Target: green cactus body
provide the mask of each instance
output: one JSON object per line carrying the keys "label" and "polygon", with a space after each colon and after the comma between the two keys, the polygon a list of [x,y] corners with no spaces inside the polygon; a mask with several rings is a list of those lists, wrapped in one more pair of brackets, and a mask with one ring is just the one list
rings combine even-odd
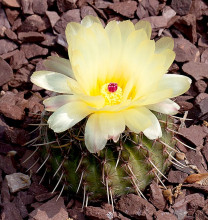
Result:
{"label": "green cactus body", "polygon": [[90,154],[84,145],[83,134],[84,126],[85,122],[83,121],[71,129],[58,135],[54,134],[47,126],[41,126],[41,140],[44,140],[45,145],[39,148],[40,154],[43,162],[51,174],[58,182],[56,185],[55,190],[61,187],[69,192],[80,196],[87,195],[90,199],[95,201],[109,198],[110,196],[115,197],[134,192],[142,195],[142,191],[149,185],[154,178],[158,178],[165,173],[170,165],[170,152],[174,156],[175,148],[175,141],[173,138],[173,133],[167,129],[174,130],[171,117],[161,114],[155,113],[161,124],[163,135],[161,139],[153,141],[148,139],[143,134],[134,134],[127,131],[123,134],[118,143],[109,142],[105,148],[97,154]]}

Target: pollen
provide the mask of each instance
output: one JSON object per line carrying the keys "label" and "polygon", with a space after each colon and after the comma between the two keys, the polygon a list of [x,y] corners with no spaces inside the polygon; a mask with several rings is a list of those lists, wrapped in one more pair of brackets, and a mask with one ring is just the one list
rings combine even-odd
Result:
{"label": "pollen", "polygon": [[122,99],[123,95],[123,93],[122,88],[117,85],[117,83],[108,83],[104,84],[101,88],[101,94],[105,99],[105,105],[115,105],[120,103]]}

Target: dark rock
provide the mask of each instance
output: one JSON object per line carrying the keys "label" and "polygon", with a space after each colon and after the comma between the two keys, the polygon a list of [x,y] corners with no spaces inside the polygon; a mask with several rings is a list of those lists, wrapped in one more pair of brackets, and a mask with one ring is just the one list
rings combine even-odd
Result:
{"label": "dark rock", "polygon": [[53,195],[51,192],[47,192],[47,193],[40,194],[36,196],[35,195],[35,199],[39,202],[42,202],[50,199],[54,197],[57,193],[53,193]]}
{"label": "dark rock", "polygon": [[202,153],[208,163],[208,142],[206,142],[206,143],[202,149]]}
{"label": "dark rock", "polygon": [[5,35],[6,27],[2,26],[0,26],[0,37],[5,37]]}
{"label": "dark rock", "polygon": [[140,219],[144,218],[145,219],[152,219],[153,214],[156,212],[156,211],[153,205],[152,205],[144,199],[138,196],[133,194],[129,194],[129,195],[124,196],[119,199],[115,207],[116,207],[116,209],[120,211],[126,215],[132,217],[130,218]]}
{"label": "dark rock", "polygon": [[57,0],[57,6],[59,11],[61,12],[65,12],[71,9],[75,9],[77,8],[76,4],[77,0]]}
{"label": "dark rock", "polygon": [[206,93],[201,93],[196,97],[195,102],[198,106],[199,105],[201,101],[207,98],[208,98],[208,94]]}
{"label": "dark rock", "polygon": [[25,55],[23,51],[19,51],[19,50],[11,57],[10,62],[10,64],[13,69],[19,69],[24,65],[28,63],[27,58],[26,60]]}
{"label": "dark rock", "polygon": [[197,19],[197,20],[201,20],[203,15],[207,15],[208,11],[208,9],[207,11],[208,7],[205,1],[201,0],[192,0],[192,4],[190,10],[190,14],[195,14]]}
{"label": "dark rock", "polygon": [[21,216],[20,212],[17,208],[14,203],[8,202],[9,203],[4,203],[3,206],[3,210],[1,215],[1,219],[4,220],[23,220],[23,218]]}
{"label": "dark rock", "polygon": [[182,38],[176,38],[178,39],[174,39],[175,44],[174,49],[176,56],[175,60],[178,62],[194,61],[195,62],[199,61],[200,53],[196,46],[187,40]]}
{"label": "dark rock", "polygon": [[16,49],[17,49],[17,45],[11,41],[6,39],[0,39],[0,55],[10,52]]}
{"label": "dark rock", "polygon": [[52,11],[46,11],[46,14],[50,22],[52,28],[53,27],[54,27],[56,23],[60,18],[60,16],[56,13],[58,12]]}
{"label": "dark rock", "polygon": [[77,209],[79,208],[72,208],[74,209],[69,209],[67,210],[69,215],[69,217],[70,217],[74,220],[86,220],[86,219],[83,212],[81,208]]}
{"label": "dark rock", "polygon": [[4,26],[6,28],[10,28],[11,27],[8,20],[6,15],[3,9],[1,7],[0,9],[0,26]]}
{"label": "dark rock", "polygon": [[32,204],[34,201],[34,196],[33,195],[29,195],[26,191],[21,191],[17,193],[17,197],[21,199],[22,202],[25,206],[28,205]]}
{"label": "dark rock", "polygon": [[14,24],[12,26],[12,30],[15,31],[19,28],[20,28],[21,24],[22,26],[22,22],[21,18],[17,18],[14,22]]}
{"label": "dark rock", "polygon": [[21,6],[19,0],[2,0],[2,4],[8,7],[15,8],[20,8]]}
{"label": "dark rock", "polygon": [[184,72],[191,76],[196,80],[200,80],[205,78],[208,79],[208,64],[204,63],[200,63],[191,61],[189,62],[184,64],[182,68]]}
{"label": "dark rock", "polygon": [[15,197],[13,202],[14,202],[15,205],[18,209],[19,210],[22,217],[22,218],[26,218],[28,215],[28,213],[27,209],[25,205],[21,199],[21,198],[18,193],[17,197]]}
{"label": "dark rock", "polygon": [[13,71],[8,63],[1,58],[0,59],[0,86],[1,86],[10,81],[13,77]]}
{"label": "dark rock", "polygon": [[5,122],[3,118],[3,117],[0,116],[0,139],[4,140],[3,139],[3,138],[7,129],[9,129],[9,127]]}
{"label": "dark rock", "polygon": [[185,101],[180,101],[176,103],[179,104],[180,108],[179,112],[180,110],[180,112],[184,112],[189,110],[193,108],[193,104],[189,102]]}
{"label": "dark rock", "polygon": [[56,197],[40,206],[29,214],[30,217],[37,219],[45,219],[49,218],[58,219],[66,219],[68,218],[68,214],[65,207],[63,198],[61,196],[56,202],[57,197]]}
{"label": "dark rock", "polygon": [[207,194],[208,192],[208,186],[201,185],[197,184],[187,184],[185,185],[184,183],[184,187],[194,189],[198,191],[198,192],[201,191]]}
{"label": "dark rock", "polygon": [[159,210],[159,211],[156,212],[155,215],[156,220],[177,220],[178,218],[173,214],[167,212],[163,212]]}
{"label": "dark rock", "polygon": [[30,15],[34,14],[33,9],[32,5],[33,7],[33,0],[21,0],[22,9],[24,14],[30,14]]}
{"label": "dark rock", "polygon": [[194,193],[186,196],[182,199],[174,204],[172,207],[173,208],[175,212],[174,213],[178,218],[179,219],[184,219],[185,216],[189,213],[187,209],[188,207],[196,211],[198,207],[203,207],[204,205],[204,196],[198,193]]}
{"label": "dark rock", "polygon": [[196,151],[197,152],[193,151],[189,151],[186,153],[186,157],[189,163],[190,164],[196,166],[198,170],[202,173],[206,173],[207,171],[206,172],[207,167],[206,163],[201,153],[202,152]]}
{"label": "dark rock", "polygon": [[8,203],[10,200],[10,194],[7,181],[6,180],[5,178],[3,182],[2,181],[1,190],[1,202],[6,203]]}
{"label": "dark rock", "polygon": [[174,26],[188,38],[192,43],[196,43],[197,39],[196,26],[196,19],[195,15],[192,14],[188,14],[188,15],[178,18],[176,22],[175,20]]}
{"label": "dark rock", "polygon": [[[26,151],[20,161],[21,161],[21,166],[26,169],[30,169],[28,168],[33,167],[31,169],[31,171],[35,173],[39,167],[39,164],[37,163],[35,164],[36,160],[37,162],[38,157],[38,155],[37,154],[33,154],[33,151],[27,150]],[[32,167],[32,166],[34,163],[35,165]]]}
{"label": "dark rock", "polygon": [[16,120],[22,120],[25,114],[24,110],[26,106],[27,102],[24,98],[24,94],[22,93],[15,94],[11,92],[6,92],[0,99],[0,112],[6,116],[7,117]]}
{"label": "dark rock", "polygon": [[10,174],[14,173],[16,172],[16,168],[15,170],[11,157],[7,156],[4,156],[0,155],[0,169],[1,169],[5,172],[3,173]]}
{"label": "dark rock", "polygon": [[14,23],[14,22],[18,16],[19,15],[19,11],[8,8],[5,9],[5,11],[7,16],[7,20],[8,19],[10,24],[13,25]]}
{"label": "dark rock", "polygon": [[[141,4],[141,2],[139,2],[139,5],[138,5],[136,13],[139,18],[140,19],[141,19],[145,18],[149,16],[148,10]],[[143,2],[145,1],[141,1]]]}
{"label": "dark rock", "polygon": [[170,170],[170,172],[168,174],[168,181],[171,183],[183,183],[185,179],[188,175],[189,174],[180,171],[176,171]]}
{"label": "dark rock", "polygon": [[34,96],[32,96],[28,99],[28,103],[27,107],[29,110],[29,116],[30,114],[34,114],[41,113],[44,109],[44,108],[43,104],[39,103],[42,102],[42,98],[38,92],[37,92],[32,95]]}
{"label": "dark rock", "polygon": [[201,62],[204,63],[208,64],[208,49],[207,49],[202,53],[201,58]]}
{"label": "dark rock", "polygon": [[164,28],[167,27],[168,22],[167,19],[166,19],[162,16],[151,16],[149,17],[141,19],[147,21],[151,23],[152,28],[156,29],[160,28]]}
{"label": "dark rock", "polygon": [[195,86],[196,86],[199,93],[204,93],[205,92],[207,87],[207,83],[206,82],[202,80],[198,80],[195,84]]}
{"label": "dark rock", "polygon": [[28,17],[27,17],[23,23],[19,27],[17,31],[20,32],[39,31],[37,32],[45,31],[50,26],[49,21],[46,21],[48,20],[42,18],[38,15],[32,15]]}
{"label": "dark rock", "polygon": [[21,128],[9,127],[10,128],[5,131],[5,137],[10,143],[17,144],[21,145],[21,146],[28,142],[30,138],[30,136],[28,132]]}
{"label": "dark rock", "polygon": [[192,1],[193,0],[179,0],[181,1],[176,0],[172,0],[171,3],[171,7],[175,10],[177,14],[182,16],[183,15],[189,14],[188,13],[191,7]]}
{"label": "dark rock", "polygon": [[11,30],[11,29],[7,29],[5,30],[5,34],[10,40],[15,41],[17,41],[17,35],[15,34],[16,33]]}
{"label": "dark rock", "polygon": [[92,7],[88,6],[84,6],[82,7],[81,8],[81,18],[83,19],[85,16],[90,15],[98,17],[97,13],[95,11]]}
{"label": "dark rock", "polygon": [[49,192],[48,191],[44,186],[39,184],[40,183],[33,182],[30,187],[28,193],[34,195],[34,196],[42,194]]}
{"label": "dark rock", "polygon": [[206,216],[206,215],[203,211],[199,210],[197,210],[195,214],[195,220],[208,220],[208,216]]}
{"label": "dark rock", "polygon": [[23,51],[24,52],[27,59],[29,59],[37,56],[46,55],[48,54],[48,49],[44,48],[41,47],[35,44],[22,44],[21,47],[21,51]]}
{"label": "dark rock", "polygon": [[18,39],[22,41],[23,42],[32,43],[37,42],[41,42],[45,40],[45,36],[41,33],[35,32],[19,32],[18,35]]}
{"label": "dark rock", "polygon": [[20,86],[25,83],[30,82],[30,78],[29,77],[31,74],[31,72],[34,68],[34,66],[30,64],[29,64],[24,67],[23,67],[17,71],[14,75],[14,79],[12,80],[8,83],[10,87],[16,88]]}
{"label": "dark rock", "polygon": [[129,18],[133,18],[134,16],[135,11],[136,13],[137,7],[137,2],[135,1],[126,1],[124,2],[118,2],[111,5],[109,5],[109,8],[117,13],[121,15]]}
{"label": "dark rock", "polygon": [[208,39],[202,36],[202,37],[199,38],[198,42],[198,46],[202,47],[206,47],[207,49],[208,45]]}
{"label": "dark rock", "polygon": [[161,210],[165,210],[164,209],[166,205],[166,202],[163,196],[162,191],[161,189],[155,181],[150,185],[150,202],[157,208]]}
{"label": "dark rock", "polygon": [[207,201],[206,199],[205,204],[203,208],[203,212],[207,215],[208,215],[208,199]]}
{"label": "dark rock", "polygon": [[48,7],[47,0],[37,0],[33,1],[32,8],[33,6],[33,12],[36,14],[43,15],[45,14]]}
{"label": "dark rock", "polygon": [[62,34],[65,35],[65,31],[66,27],[69,22],[80,22],[81,20],[80,14],[80,10],[78,9],[72,9],[74,10],[70,10],[64,13],[61,17],[57,22],[54,27],[54,28],[57,32]]}
{"label": "dark rock", "polygon": [[50,47],[55,45],[56,43],[56,38],[58,38],[54,35],[50,33],[45,33],[44,36],[45,40],[41,42],[41,45]]}

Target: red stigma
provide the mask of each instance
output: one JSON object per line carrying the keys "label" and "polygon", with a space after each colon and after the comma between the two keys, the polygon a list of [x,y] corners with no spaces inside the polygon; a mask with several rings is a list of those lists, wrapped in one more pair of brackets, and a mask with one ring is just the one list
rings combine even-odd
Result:
{"label": "red stigma", "polygon": [[112,92],[116,92],[118,87],[118,84],[116,83],[109,83],[108,86],[108,91],[114,93]]}

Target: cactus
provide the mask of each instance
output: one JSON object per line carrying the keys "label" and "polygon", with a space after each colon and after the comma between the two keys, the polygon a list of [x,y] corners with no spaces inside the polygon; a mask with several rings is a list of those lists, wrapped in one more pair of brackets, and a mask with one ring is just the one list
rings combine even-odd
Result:
{"label": "cactus", "polygon": [[47,59],[44,64],[49,71],[36,71],[31,77],[31,81],[42,88],[62,94],[44,100],[45,110],[53,114],[44,114],[40,128],[40,136],[43,142],[42,147],[38,147],[43,163],[38,171],[46,164],[48,172],[54,172],[53,177],[57,177],[57,182],[54,188],[53,193],[62,183],[61,191],[66,190],[83,196],[83,204],[87,204],[88,200],[100,200],[105,198],[113,204],[113,198],[132,192],[135,192],[144,197],[142,192],[155,176],[163,184],[160,178],[168,168],[175,152],[175,126],[173,122],[173,116],[166,116],[177,114],[180,107],[170,99],[184,93],[189,89],[191,81],[188,77],[175,74],[166,74],[175,57],[173,39],[166,37],[162,38],[156,42],[150,39],[151,35],[151,24],[145,21],[140,21],[134,25],[130,20],[121,22],[111,21],[104,28],[98,18],[91,16],[86,16],[80,24],[71,21],[66,27],[66,36],[68,44],[69,60],[55,56]]}
{"label": "cactus", "polygon": [[[160,177],[167,178],[163,175],[169,167],[174,154],[176,150],[175,145],[174,133],[175,127],[172,116],[168,116],[160,113],[155,113],[160,123],[162,129],[163,135],[159,140],[150,140],[141,134],[136,134],[127,130],[122,134],[119,143],[109,142],[105,148],[97,154],[92,154],[85,148],[83,129],[85,125],[85,120],[84,120],[69,130],[59,134],[55,134],[45,123],[47,117],[46,113],[42,118],[40,129],[40,141],[45,145],[38,146],[38,150],[40,154],[42,162],[47,168],[47,172],[56,179],[57,183],[54,188],[53,192],[58,189],[62,192],[64,190],[78,196],[83,196],[91,200],[96,201],[103,199],[108,199],[108,201],[119,196],[129,193],[136,193],[144,197],[142,192],[151,182],[155,178],[161,181]],[[41,168],[45,167],[41,165]]]}

